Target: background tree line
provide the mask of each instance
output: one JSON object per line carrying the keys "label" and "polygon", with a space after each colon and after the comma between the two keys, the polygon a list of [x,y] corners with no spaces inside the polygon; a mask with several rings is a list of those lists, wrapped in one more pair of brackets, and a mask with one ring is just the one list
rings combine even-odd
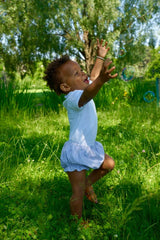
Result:
{"label": "background tree line", "polygon": [[[146,52],[145,41],[149,38],[149,43],[152,48],[155,48],[156,41],[152,29],[152,18],[158,25],[159,21],[160,4],[158,0],[65,0],[61,1],[57,0],[20,0],[3,0],[0,4],[0,50],[1,54],[0,58],[4,62],[6,71],[11,74],[17,71],[21,73],[22,78],[28,73],[34,73],[36,68],[36,63],[41,60],[44,65],[55,57],[65,53],[73,56],[81,63],[86,63],[84,66],[89,74],[96,55],[96,38],[102,38],[108,41],[111,49],[109,54],[116,59],[116,64],[122,67],[126,64],[134,64],[144,59]],[[125,57],[118,57],[120,49],[125,49]]]}

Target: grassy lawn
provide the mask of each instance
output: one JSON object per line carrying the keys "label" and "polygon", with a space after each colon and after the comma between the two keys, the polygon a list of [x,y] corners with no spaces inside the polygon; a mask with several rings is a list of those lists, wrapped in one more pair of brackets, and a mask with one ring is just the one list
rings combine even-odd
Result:
{"label": "grassy lawn", "polygon": [[[133,87],[123,88],[108,92],[108,102],[105,102],[105,93],[103,89],[100,95],[95,99],[99,121],[97,140],[103,144],[105,151],[115,159],[116,166],[114,170],[94,185],[95,191],[100,202],[96,206],[84,199],[83,219],[89,219],[90,228],[85,229],[74,223],[70,216],[69,201],[71,193],[71,188],[66,175],[60,165],[60,155],[62,147],[69,135],[69,126],[67,114],[56,97],[46,92],[43,97],[37,92],[35,97],[30,92],[27,98],[20,98],[20,93],[15,96],[17,100],[7,108],[5,104],[1,107],[0,116],[0,226],[0,239],[9,240],[35,239],[44,240],[70,239],[87,240],[95,239],[100,240],[120,239],[127,240],[158,240],[160,235],[160,122],[160,109],[156,105],[156,100],[151,103],[145,103],[139,93],[135,96]],[[152,90],[152,83],[150,88],[146,87],[142,90]],[[47,105],[51,99],[55,104]],[[128,95],[128,101],[121,100]],[[103,103],[101,108],[99,102]]]}

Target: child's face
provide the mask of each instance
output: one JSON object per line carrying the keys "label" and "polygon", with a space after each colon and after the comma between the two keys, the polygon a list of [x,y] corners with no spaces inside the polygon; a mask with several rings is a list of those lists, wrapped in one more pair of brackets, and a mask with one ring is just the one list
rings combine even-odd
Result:
{"label": "child's face", "polygon": [[63,82],[60,87],[62,91],[67,93],[71,91],[78,90],[84,90],[88,85],[89,84],[88,77],[81,69],[78,63],[70,60],[65,63],[65,64],[61,66],[60,70],[63,81]]}

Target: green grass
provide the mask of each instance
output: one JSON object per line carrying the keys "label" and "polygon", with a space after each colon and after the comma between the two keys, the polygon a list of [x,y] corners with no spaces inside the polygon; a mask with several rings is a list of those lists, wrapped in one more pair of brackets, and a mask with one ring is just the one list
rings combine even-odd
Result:
{"label": "green grass", "polygon": [[69,201],[71,193],[71,188],[67,176],[63,171],[60,165],[60,155],[62,147],[69,135],[69,125],[66,112],[61,105],[63,98],[58,98],[55,94],[47,92],[43,93],[16,93],[6,89],[4,94],[8,94],[8,100],[1,102],[0,119],[0,231],[0,239],[8,240],[12,239],[19,240],[25,239],[54,240],[60,239],[83,240],[97,239],[102,240],[118,239],[122,240],[158,240],[160,235],[160,178],[160,109],[156,104],[156,99],[151,103],[144,103],[143,98],[143,93],[148,90],[156,91],[153,82],[137,82],[126,84],[122,82],[110,83],[104,87],[95,99],[98,110],[98,131],[97,140],[103,144],[105,151],[115,159],[116,166],[112,172],[96,183],[94,187],[98,197],[100,204],[94,205],[84,199],[83,219],[90,219],[90,228],[82,229],[73,222],[70,216]]}

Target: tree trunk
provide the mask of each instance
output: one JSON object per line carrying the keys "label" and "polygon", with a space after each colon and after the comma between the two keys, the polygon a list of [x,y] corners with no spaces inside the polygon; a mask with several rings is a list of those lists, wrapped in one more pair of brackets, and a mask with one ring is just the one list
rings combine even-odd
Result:
{"label": "tree trunk", "polygon": [[90,75],[92,69],[94,64],[96,52],[95,45],[94,41],[89,38],[89,32],[87,31],[86,30],[83,34],[83,39],[85,43],[84,51],[85,55],[84,58],[85,56],[86,66],[87,74]]}

